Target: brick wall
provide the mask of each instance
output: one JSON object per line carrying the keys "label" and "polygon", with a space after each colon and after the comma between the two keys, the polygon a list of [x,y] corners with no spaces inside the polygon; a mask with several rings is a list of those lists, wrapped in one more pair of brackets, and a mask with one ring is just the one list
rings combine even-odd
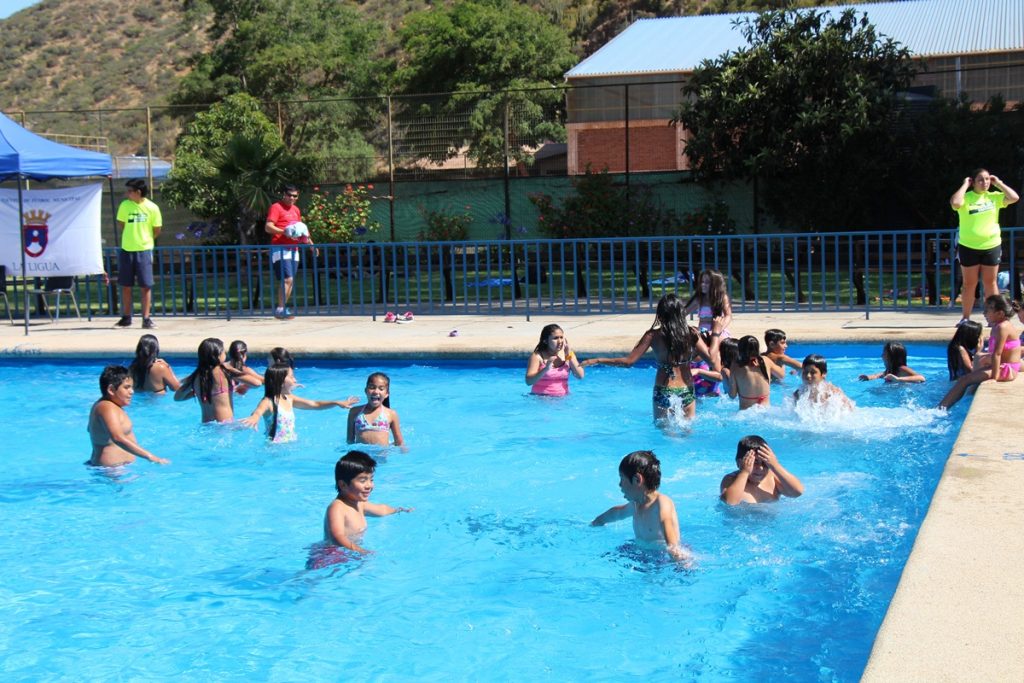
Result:
{"label": "brick wall", "polygon": [[[620,121],[595,123],[568,124],[569,153],[568,166],[570,174],[583,174],[589,164],[592,171],[597,172],[606,169],[614,174],[624,172],[626,159],[625,150],[626,138],[624,124]],[[683,154],[683,133],[679,126],[668,125],[664,119],[631,121],[629,128],[630,172],[689,170],[689,164]]]}

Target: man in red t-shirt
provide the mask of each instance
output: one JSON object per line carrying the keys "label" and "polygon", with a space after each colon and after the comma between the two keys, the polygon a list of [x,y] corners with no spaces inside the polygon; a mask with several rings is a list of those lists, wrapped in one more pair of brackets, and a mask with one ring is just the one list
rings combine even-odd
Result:
{"label": "man in red t-shirt", "polygon": [[293,185],[286,185],[281,199],[270,207],[265,228],[266,232],[271,235],[271,259],[275,275],[281,283],[278,292],[278,301],[274,317],[281,319],[291,319],[295,317],[287,307],[293,288],[294,278],[300,258],[298,244],[312,243],[309,238],[299,239],[286,235],[286,228],[301,221],[301,212],[296,203],[299,196],[298,188]]}

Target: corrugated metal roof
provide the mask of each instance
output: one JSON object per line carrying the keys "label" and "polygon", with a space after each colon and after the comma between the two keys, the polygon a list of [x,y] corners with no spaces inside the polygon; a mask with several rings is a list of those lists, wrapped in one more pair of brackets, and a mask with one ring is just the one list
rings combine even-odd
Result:
{"label": "corrugated metal roof", "polygon": [[[850,7],[867,15],[879,33],[897,40],[917,56],[935,56],[1024,50],[1024,2],[1020,0],[905,0],[898,2],[853,4],[819,9],[837,14]],[[736,50],[747,45],[734,22],[755,15],[751,13],[727,14],[638,20],[596,52],[566,73],[565,78],[692,71],[705,59],[715,59],[724,52]]]}

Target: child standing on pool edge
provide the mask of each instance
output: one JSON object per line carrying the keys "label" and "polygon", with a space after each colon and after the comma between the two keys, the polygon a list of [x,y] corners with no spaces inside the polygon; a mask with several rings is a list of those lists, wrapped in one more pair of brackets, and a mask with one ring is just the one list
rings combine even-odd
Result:
{"label": "child standing on pool edge", "polygon": [[658,491],[661,478],[660,462],[652,451],[634,451],[623,458],[619,465],[619,487],[628,503],[612,507],[593,520],[590,526],[598,526],[632,517],[635,536],[640,544],[665,548],[672,558],[678,562],[688,565],[692,562],[692,554],[681,545],[678,518],[673,500]]}
{"label": "child standing on pool edge", "polygon": [[370,502],[369,497],[374,488],[373,476],[377,463],[367,453],[352,450],[339,459],[335,466],[335,478],[337,497],[326,510],[324,522],[324,541],[360,553],[367,553],[359,544],[367,527],[366,515],[381,517],[403,512],[411,512],[413,508],[393,507],[388,505]]}
{"label": "child standing on pool edge", "polygon": [[347,426],[347,444],[360,443],[386,446],[390,443],[389,432],[393,435],[395,446],[404,446],[398,414],[389,407],[390,378],[385,374],[377,371],[368,377],[365,391],[367,399],[366,404],[350,408]]}

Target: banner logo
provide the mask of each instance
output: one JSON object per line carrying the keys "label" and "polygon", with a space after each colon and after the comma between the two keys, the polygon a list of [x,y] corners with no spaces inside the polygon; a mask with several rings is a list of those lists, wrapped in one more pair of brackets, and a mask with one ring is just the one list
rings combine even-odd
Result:
{"label": "banner logo", "polygon": [[49,229],[48,224],[51,214],[41,210],[29,210],[23,214],[24,222],[24,251],[29,257],[37,258],[44,253],[48,242],[48,235]]}

